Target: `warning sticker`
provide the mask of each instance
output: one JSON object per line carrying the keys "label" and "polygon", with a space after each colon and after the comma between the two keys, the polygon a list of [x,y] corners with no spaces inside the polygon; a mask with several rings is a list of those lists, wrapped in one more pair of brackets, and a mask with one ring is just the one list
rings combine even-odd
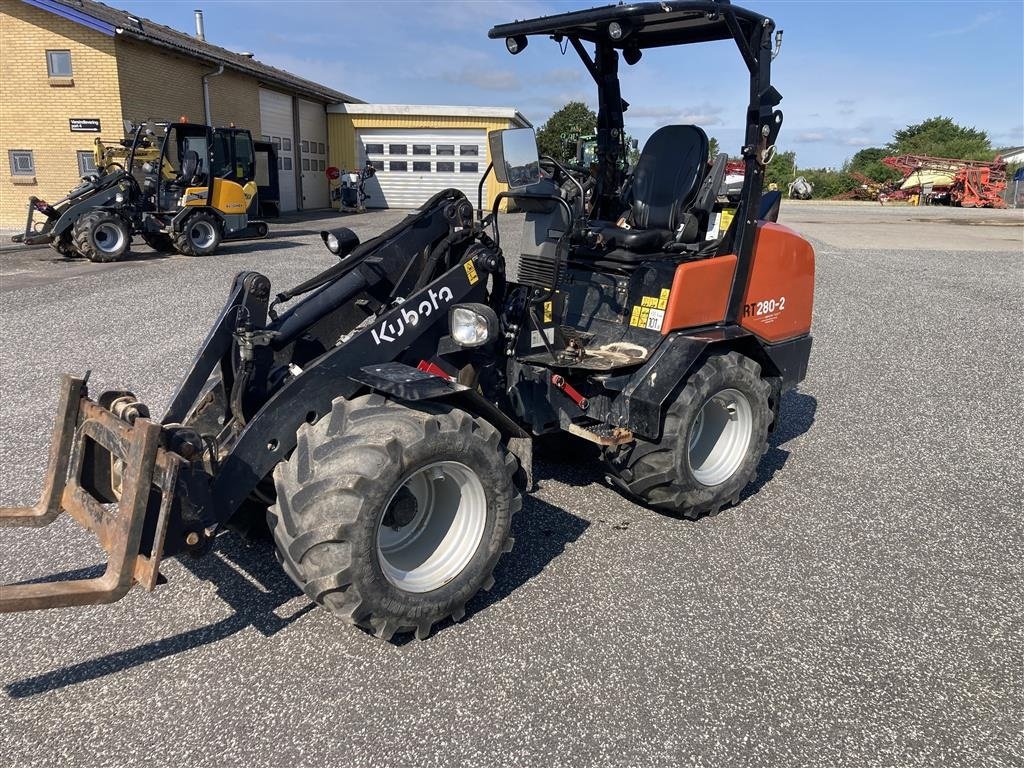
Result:
{"label": "warning sticker", "polygon": [[551,323],[553,319],[553,302],[549,301],[544,302],[543,309],[543,323]]}
{"label": "warning sticker", "polygon": [[660,296],[658,300],[657,307],[658,309],[662,310],[666,309],[668,301],[670,294],[670,289],[666,288],[661,290]]}
{"label": "warning sticker", "polygon": [[728,229],[735,215],[735,209],[723,209],[721,213],[719,224],[721,231],[724,232]]}
{"label": "warning sticker", "polygon": [[464,264],[464,268],[470,285],[475,285],[479,279],[474,263],[471,261],[466,261]]}
{"label": "warning sticker", "polygon": [[654,306],[649,306],[635,305],[632,310],[629,324],[634,327],[647,328],[645,329],[660,331],[664,322],[665,310],[657,308],[657,301]]}

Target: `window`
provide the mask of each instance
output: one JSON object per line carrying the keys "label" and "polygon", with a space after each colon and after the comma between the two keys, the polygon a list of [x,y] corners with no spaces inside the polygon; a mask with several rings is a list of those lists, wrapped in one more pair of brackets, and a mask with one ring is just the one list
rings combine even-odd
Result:
{"label": "window", "polygon": [[292,151],[292,141],[290,137],[283,137],[282,142],[281,148],[285,151]]}
{"label": "window", "polygon": [[[279,150],[282,148],[282,138],[274,136],[276,137],[272,137],[272,142],[275,148]],[[284,148],[290,151],[290,145]],[[286,143],[289,140],[285,139]]]}
{"label": "window", "polygon": [[260,140],[267,143],[271,142],[271,137],[266,135],[261,135],[261,139]]}
{"label": "window", "polygon": [[35,176],[35,171],[33,154],[31,150],[9,150],[9,157],[11,172],[12,176]]}
{"label": "window", "polygon": [[448,162],[438,161],[436,169],[438,173],[453,173],[455,169],[455,162]]}
{"label": "window", "polygon": [[318,151],[317,149],[318,154],[326,154],[326,148],[324,143],[318,143]]}
{"label": "window", "polygon": [[460,162],[460,173],[479,173],[478,163],[474,162]]}
{"label": "window", "polygon": [[389,171],[407,171],[407,161],[391,161],[389,164]]}
{"label": "window", "polygon": [[309,158],[303,158],[302,161],[302,170],[307,171],[311,170],[310,169],[310,162]]}
{"label": "window", "polygon": [[408,154],[408,146],[405,144],[388,144],[388,150],[389,154],[394,155],[404,155]]}
{"label": "window", "polygon": [[367,163],[377,171],[384,171],[384,162],[380,160],[372,160]]}
{"label": "window", "polygon": [[283,170],[291,171],[293,167],[293,162],[291,156],[285,156],[283,159]]}
{"label": "window", "polygon": [[77,158],[79,175],[83,177],[87,175],[96,173],[95,157],[93,151],[89,150],[81,150],[77,152]]}
{"label": "window", "polygon": [[72,76],[71,52],[68,50],[51,50],[47,52],[47,64],[49,77],[59,77],[66,78]]}
{"label": "window", "polygon": [[413,172],[425,172],[429,173],[431,169],[431,163],[428,161],[419,161],[413,163]]}
{"label": "window", "polygon": [[479,149],[478,145],[460,145],[460,155],[467,156],[479,156]]}
{"label": "window", "polygon": [[374,154],[384,154],[384,144],[365,144],[365,151],[367,155]]}
{"label": "window", "polygon": [[319,161],[319,171],[323,172],[327,169],[326,168],[325,160],[321,159]]}
{"label": "window", "polygon": [[442,156],[453,156],[455,153],[455,146],[446,144],[440,144],[436,146],[436,154]]}
{"label": "window", "polygon": [[413,144],[413,155],[431,155],[431,146],[428,144]]}
{"label": "window", "polygon": [[277,161],[278,171],[283,170],[283,158],[280,156],[278,156]]}
{"label": "window", "polygon": [[301,140],[301,152],[306,155],[309,151],[309,142],[306,140]]}

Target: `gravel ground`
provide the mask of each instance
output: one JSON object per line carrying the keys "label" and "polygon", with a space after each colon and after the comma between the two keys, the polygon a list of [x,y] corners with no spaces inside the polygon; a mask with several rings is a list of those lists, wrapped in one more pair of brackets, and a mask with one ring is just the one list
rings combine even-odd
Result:
{"label": "gravel ground", "polygon": [[[151,595],[137,590],[115,605],[0,618],[0,754],[9,766],[246,765],[428,766],[475,765],[1024,766],[1024,568],[1021,343],[1022,230],[1019,213],[808,205],[784,207],[783,221],[811,236],[819,256],[814,348],[808,380],[784,402],[782,422],[756,480],[738,506],[696,524],[665,517],[621,498],[588,460],[537,466],[541,486],[515,521],[516,550],[499,565],[495,590],[476,599],[463,623],[444,627],[427,642],[383,643],[310,607],[276,566],[267,545],[222,536],[214,556],[164,567],[169,583]],[[46,248],[0,253],[0,498],[6,504],[32,501],[42,472],[57,374],[92,368],[95,387],[129,386],[160,412],[218,309],[236,270],[256,268],[284,287],[331,264],[313,220],[282,223],[269,241],[234,245],[212,259],[153,257],[110,267],[65,263]],[[85,533],[63,520],[46,529],[0,533],[0,582],[95,566],[102,558]],[[400,217],[387,211],[347,219],[362,236],[378,231]]]}

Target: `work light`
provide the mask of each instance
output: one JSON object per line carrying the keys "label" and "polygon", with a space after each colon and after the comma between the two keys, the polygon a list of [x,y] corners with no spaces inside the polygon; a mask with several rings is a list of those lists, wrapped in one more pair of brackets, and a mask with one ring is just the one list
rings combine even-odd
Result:
{"label": "work light", "polygon": [[449,315],[450,335],[456,344],[465,347],[477,347],[485,344],[495,338],[498,332],[498,319],[493,309],[483,304],[472,303],[459,305],[452,308]]}
{"label": "work light", "polygon": [[515,55],[519,53],[527,47],[528,41],[526,35],[510,36],[506,38],[506,47],[510,54]]}

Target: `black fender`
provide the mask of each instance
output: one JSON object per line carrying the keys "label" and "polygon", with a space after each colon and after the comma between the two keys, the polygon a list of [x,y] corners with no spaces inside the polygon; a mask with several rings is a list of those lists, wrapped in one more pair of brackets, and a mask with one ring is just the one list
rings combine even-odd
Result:
{"label": "black fender", "polygon": [[59,237],[70,228],[84,214],[99,209],[114,208],[118,205],[115,199],[117,193],[121,191],[119,187],[115,185],[101,190],[79,202],[72,205],[62,212],[49,233],[55,238]]}
{"label": "black fender", "polygon": [[627,377],[617,377],[604,383],[610,388],[620,390],[620,394],[613,399],[608,416],[608,423],[629,430],[642,437],[655,440],[660,438],[662,418],[669,398],[683,386],[690,375],[699,368],[708,355],[736,350],[759,363],[764,377],[772,381],[776,396],[772,405],[776,410],[782,393],[794,387],[805,377],[811,348],[811,335],[776,344],[768,344],[740,326],[726,326],[695,333],[676,332],[668,335],[643,366]]}

